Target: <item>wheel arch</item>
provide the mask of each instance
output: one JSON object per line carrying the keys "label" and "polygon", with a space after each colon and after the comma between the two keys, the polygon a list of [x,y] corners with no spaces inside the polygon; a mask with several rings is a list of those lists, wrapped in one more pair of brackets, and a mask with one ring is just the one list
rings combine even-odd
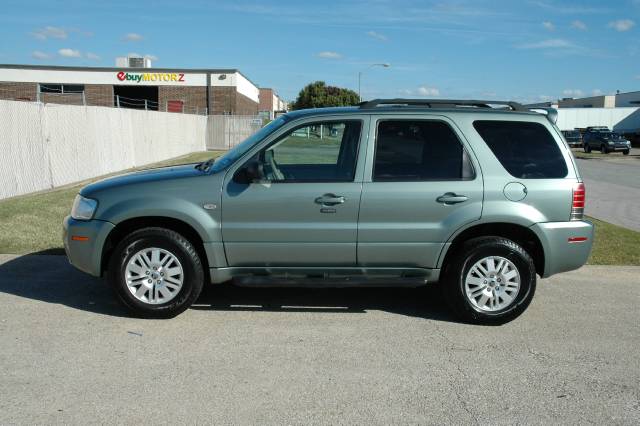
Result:
{"label": "wheel arch", "polygon": [[460,250],[465,242],[471,239],[481,237],[489,237],[493,236],[506,238],[513,241],[525,249],[533,259],[537,274],[541,276],[544,272],[545,263],[544,248],[538,236],[529,228],[525,226],[513,223],[503,222],[493,222],[489,223],[478,224],[465,229],[455,235],[445,247],[440,255],[439,266],[444,270],[452,257]]}
{"label": "wheel arch", "polygon": [[168,229],[172,230],[180,234],[192,243],[196,249],[206,271],[209,266],[202,236],[191,225],[184,221],[172,217],[162,216],[141,216],[127,219],[116,224],[114,228],[108,234],[103,247],[100,268],[102,274],[108,267],[110,258],[118,244],[121,240],[131,233],[139,229],[156,227]]}

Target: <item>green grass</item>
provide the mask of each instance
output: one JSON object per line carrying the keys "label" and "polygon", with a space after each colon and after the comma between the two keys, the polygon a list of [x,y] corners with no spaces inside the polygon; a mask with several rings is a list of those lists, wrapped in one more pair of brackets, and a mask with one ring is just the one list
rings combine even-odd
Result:
{"label": "green grass", "polygon": [[[14,198],[0,202],[0,253],[23,254],[37,252],[63,253],[61,238],[61,224],[63,219],[69,212],[74,198],[80,188],[88,182],[84,182],[73,186]],[[595,219],[590,219],[596,224],[595,244],[588,264],[615,265],[640,265],[640,233]],[[222,154],[218,152],[202,152],[151,165],[144,168],[200,161]]]}
{"label": "green grass", "polygon": [[588,261],[589,264],[612,265],[640,265],[640,232],[631,230],[592,218],[588,218],[595,224],[595,243],[590,257]]}
{"label": "green grass", "polygon": [[[70,186],[57,189],[13,198],[6,200],[0,201],[0,253],[24,254],[38,252],[63,253],[61,237],[61,227],[64,217],[69,214],[74,198],[80,188],[90,182],[104,177],[94,179]],[[138,170],[155,167],[196,162],[219,156],[223,152],[199,152],[142,167],[132,170]]]}

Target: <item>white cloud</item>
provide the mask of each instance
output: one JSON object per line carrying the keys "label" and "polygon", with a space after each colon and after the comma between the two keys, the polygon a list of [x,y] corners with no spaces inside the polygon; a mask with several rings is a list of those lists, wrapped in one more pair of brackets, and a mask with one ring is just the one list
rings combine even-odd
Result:
{"label": "white cloud", "polygon": [[436,88],[429,87],[425,86],[422,86],[417,89],[417,94],[421,96],[440,96],[440,91]]}
{"label": "white cloud", "polygon": [[141,34],[135,33],[127,33],[123,38],[123,40],[128,41],[135,42],[143,40],[144,38]]}
{"label": "white cloud", "polygon": [[593,91],[592,89],[592,96],[600,96],[604,94],[602,91],[603,90],[598,89],[594,89]]}
{"label": "white cloud", "polygon": [[545,20],[542,24],[544,28],[550,31],[554,31],[555,30],[555,26],[552,22],[546,21]]}
{"label": "white cloud", "polygon": [[317,57],[327,59],[341,59],[342,55],[336,52],[332,51],[323,51],[316,54]]}
{"label": "white cloud", "polygon": [[82,56],[80,51],[78,50],[73,49],[69,48],[63,48],[58,50],[59,55],[65,57],[69,57],[78,58]]}
{"label": "white cloud", "polygon": [[576,46],[569,41],[564,39],[548,39],[542,41],[524,44],[517,46],[518,48],[523,49],[549,49],[568,48],[572,48]]}
{"label": "white cloud", "polygon": [[582,31],[587,30],[587,26],[584,22],[579,20],[572,21],[571,28],[575,29],[582,30]]}
{"label": "white cloud", "polygon": [[372,38],[382,41],[388,41],[388,37],[383,34],[379,33],[375,31],[369,31],[365,34]]}
{"label": "white cloud", "polygon": [[564,90],[563,91],[563,95],[567,97],[578,97],[576,98],[582,97],[584,96],[584,92],[582,90],[578,89],[566,89]]}
{"label": "white cloud", "polygon": [[52,55],[41,51],[35,50],[37,51],[33,51],[31,55],[34,59],[42,60],[51,59]]}
{"label": "white cloud", "polygon": [[37,39],[42,40],[46,40],[50,38],[62,39],[66,39],[68,36],[68,32],[64,29],[59,27],[49,26],[36,30],[30,34]]}
{"label": "white cloud", "polygon": [[619,20],[613,21],[609,23],[609,27],[615,29],[616,31],[623,32],[630,30],[634,25],[635,27],[635,23],[633,20],[627,19],[621,19]]}
{"label": "white cloud", "polygon": [[151,60],[152,61],[157,61],[158,59],[158,57],[154,55],[148,54],[147,53],[144,57],[147,59]]}
{"label": "white cloud", "polygon": [[87,52],[86,54],[86,58],[92,60],[98,60],[102,59],[98,55],[91,52]]}

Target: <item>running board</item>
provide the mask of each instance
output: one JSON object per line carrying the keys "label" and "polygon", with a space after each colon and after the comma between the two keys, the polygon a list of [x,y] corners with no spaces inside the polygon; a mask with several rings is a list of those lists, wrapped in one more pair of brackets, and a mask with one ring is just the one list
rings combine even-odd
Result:
{"label": "running board", "polygon": [[362,268],[344,267],[340,268],[330,267],[235,267],[231,268],[211,268],[211,282],[219,283],[233,279],[238,285],[249,286],[279,286],[346,287],[358,286],[391,287],[401,286],[415,287],[438,281],[440,269],[412,268]]}

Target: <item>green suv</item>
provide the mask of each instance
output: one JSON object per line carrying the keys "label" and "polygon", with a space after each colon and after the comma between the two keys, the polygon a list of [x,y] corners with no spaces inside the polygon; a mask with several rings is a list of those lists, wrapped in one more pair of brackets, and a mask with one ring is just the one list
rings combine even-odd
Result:
{"label": "green suv", "polygon": [[553,110],[533,112],[514,102],[392,99],[369,101],[354,107],[301,110],[283,115],[214,161],[135,172],[90,184],[81,190],[64,225],[64,244],[70,263],[95,277],[105,275],[121,301],[138,316],[162,318],[178,315],[196,301],[205,283],[221,283],[232,279],[240,284],[265,285],[296,282],[302,285],[352,286],[359,285],[415,286],[438,284],[453,310],[466,321],[481,323],[504,323],[525,311],[535,293],[536,275],[544,277],[581,267],[590,255],[594,226],[583,219],[585,189],[572,155],[554,121]]}

